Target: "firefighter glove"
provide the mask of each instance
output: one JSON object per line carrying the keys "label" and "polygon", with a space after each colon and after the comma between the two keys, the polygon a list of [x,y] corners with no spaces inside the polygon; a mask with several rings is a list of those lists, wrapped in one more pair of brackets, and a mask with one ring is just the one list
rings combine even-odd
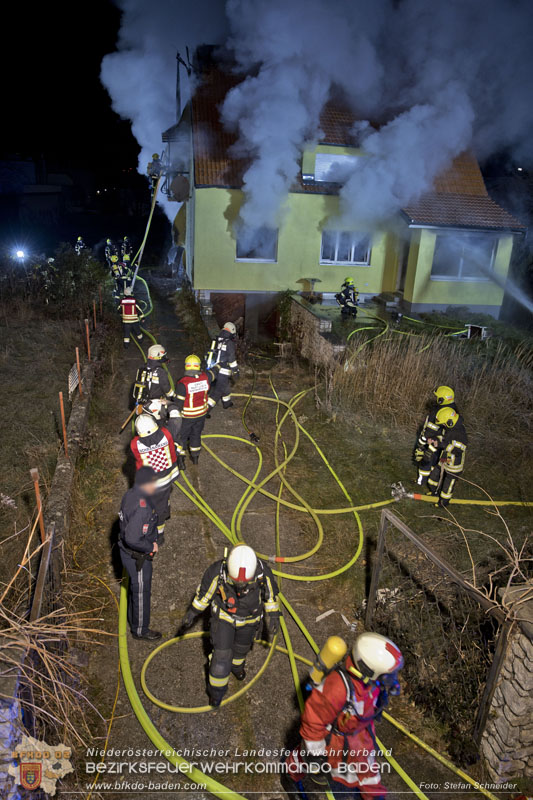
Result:
{"label": "firefighter glove", "polygon": [[185,615],[181,621],[178,631],[178,635],[192,626],[195,620],[198,615],[195,609],[189,608]]}
{"label": "firefighter glove", "polygon": [[270,635],[274,636],[277,632],[279,628],[279,614],[267,613],[266,616],[266,621],[267,629]]}

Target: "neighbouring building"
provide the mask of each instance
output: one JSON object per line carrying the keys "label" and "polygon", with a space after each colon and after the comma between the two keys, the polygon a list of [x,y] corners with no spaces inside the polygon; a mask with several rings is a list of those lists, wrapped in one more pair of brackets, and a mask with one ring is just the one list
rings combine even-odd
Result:
{"label": "neighbouring building", "polygon": [[450,306],[464,306],[498,316],[516,234],[523,233],[525,226],[490,198],[475,156],[463,152],[436,181],[432,192],[404,209],[390,229],[377,232],[331,230],[326,223],[337,216],[339,186],[329,179],[331,166],[363,155],[352,135],[356,116],[345,108],[329,102],[321,115],[321,141],[302,152],[301,172],[288,197],[283,223],[278,230],[258,231],[258,247],[248,252],[235,235],[234,224],[243,201],[242,176],[248,164],[230,153],[236,138],[220,121],[220,106],[227,92],[240,79],[207,60],[193,98],[184,108],[179,122],[163,134],[171,170],[168,182],[170,196],[183,202],[174,220],[174,239],[183,249],[183,262],[193,286],[204,300],[241,308],[249,327],[254,328],[260,315],[268,315],[281,291],[310,289],[313,280],[324,302],[332,302],[346,274],[353,276],[362,297],[398,292],[407,311],[443,310]]}

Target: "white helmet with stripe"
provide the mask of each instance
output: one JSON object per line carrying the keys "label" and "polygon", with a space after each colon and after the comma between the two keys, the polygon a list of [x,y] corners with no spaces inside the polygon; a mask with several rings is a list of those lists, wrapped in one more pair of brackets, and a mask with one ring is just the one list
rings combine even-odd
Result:
{"label": "white helmet with stripe", "polygon": [[227,559],[227,569],[229,577],[236,583],[241,584],[247,583],[253,580],[257,569],[257,556],[252,548],[244,544],[237,544],[231,551]]}
{"label": "white helmet with stripe", "polygon": [[158,425],[154,417],[148,414],[142,414],[137,417],[135,424],[135,428],[137,433],[141,438],[149,435],[155,433],[158,429]]}
{"label": "white helmet with stripe", "polygon": [[228,332],[232,335],[236,335],[237,330],[235,324],[232,322],[226,322],[222,329]]}
{"label": "white helmet with stripe", "polygon": [[165,349],[162,345],[158,344],[154,344],[149,347],[147,355],[149,359],[154,360],[162,361],[163,362],[168,360],[167,353]]}
{"label": "white helmet with stripe", "polygon": [[355,666],[364,677],[376,682],[384,675],[392,675],[404,666],[404,662],[402,654],[398,647],[388,638],[377,633],[365,632],[357,637],[352,649],[352,656]]}

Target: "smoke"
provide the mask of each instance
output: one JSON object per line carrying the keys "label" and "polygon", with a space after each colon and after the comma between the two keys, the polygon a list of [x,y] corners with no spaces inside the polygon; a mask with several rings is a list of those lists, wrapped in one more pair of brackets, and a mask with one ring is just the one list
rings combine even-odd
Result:
{"label": "smoke", "polygon": [[133,131],[141,146],[140,172],[158,145],[161,131],[174,122],[175,52],[202,43],[223,43],[234,51],[237,67],[249,76],[229,92],[221,108],[225,125],[237,133],[236,155],[249,157],[251,163],[244,176],[245,201],[241,211],[240,227],[249,231],[281,225],[288,193],[300,173],[302,148],[320,139],[320,114],[329,98],[347,104],[361,121],[354,131],[365,152],[340,178],[340,217],[330,223],[348,228],[378,226],[431,189],[436,176],[462,151],[472,147],[481,158],[506,148],[517,158],[532,161],[533,104],[530,100],[530,84],[533,71],[533,38],[529,0],[267,0],[228,0],[224,9],[222,0],[169,1],[119,0],[124,15],[116,52],[103,59],[102,77],[118,114],[132,120]]}
{"label": "smoke", "polygon": [[[186,46],[193,53],[196,46],[205,42],[218,43],[223,41],[227,32],[224,4],[221,0],[196,0],[189,2],[182,0],[155,0],[151,4],[141,0],[115,0],[122,13],[121,26],[115,52],[104,57],[101,69],[101,80],[110,95],[113,109],[123,118],[131,121],[132,131],[140,147],[138,171],[146,175],[146,167],[154,152],[162,153],[161,133],[176,122],[175,76],[176,72],[176,55],[178,51],[185,57]],[[184,98],[186,102],[189,83],[183,80]],[[176,207],[166,209],[170,220],[175,215]]]}

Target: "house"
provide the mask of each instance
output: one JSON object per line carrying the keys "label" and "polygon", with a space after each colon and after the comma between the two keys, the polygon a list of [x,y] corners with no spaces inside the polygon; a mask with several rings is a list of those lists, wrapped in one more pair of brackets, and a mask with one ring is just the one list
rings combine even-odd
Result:
{"label": "house", "polygon": [[[254,330],[259,316],[267,317],[281,291],[309,289],[314,280],[324,302],[332,302],[346,275],[353,276],[362,298],[398,291],[405,309],[417,312],[463,305],[498,317],[516,233],[523,233],[524,226],[489,197],[476,158],[464,152],[436,182],[431,193],[403,210],[391,229],[371,233],[331,230],[325,223],[337,215],[339,185],[330,181],[331,167],[361,154],[351,133],[356,119],[352,112],[330,102],[321,115],[322,139],[302,153],[301,172],[289,195],[284,220],[279,230],[258,230],[257,244],[250,250],[235,236],[234,225],[243,201],[242,176],[248,163],[230,153],[236,137],[222,126],[218,110],[228,90],[240,79],[211,63],[204,69],[202,80],[177,124],[163,134],[171,169],[169,186],[174,187],[175,198],[184,201],[174,221],[174,240],[184,248],[184,262],[193,287],[204,301],[245,314],[247,326]],[[490,279],[491,271],[498,277],[498,283]]]}

